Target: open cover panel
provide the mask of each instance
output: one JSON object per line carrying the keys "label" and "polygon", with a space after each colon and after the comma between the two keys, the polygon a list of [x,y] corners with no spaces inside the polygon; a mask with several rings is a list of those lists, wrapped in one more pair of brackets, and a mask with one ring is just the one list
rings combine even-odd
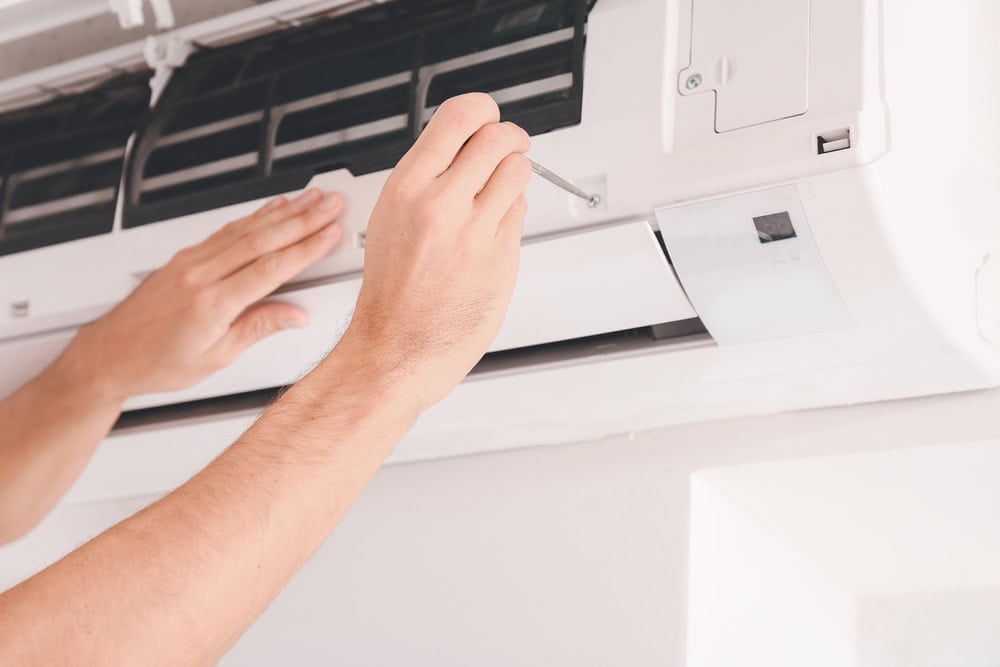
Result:
{"label": "open cover panel", "polygon": [[241,42],[219,50],[202,51],[176,72],[140,134],[127,174],[124,227],[131,227],[301,188],[317,173],[346,168],[355,176],[391,168],[410,146],[437,105],[452,95],[473,91],[491,92],[500,104],[503,116],[536,134],[580,123],[585,19],[595,0],[514,0],[486,2],[467,0],[397,0],[302,27]]}
{"label": "open cover panel", "polygon": [[59,98],[41,105],[15,110],[0,116],[0,256],[108,232],[112,229],[126,145],[149,106],[148,70],[114,78],[84,92]]}
{"label": "open cover panel", "polygon": [[[529,243],[522,250],[519,277],[502,329],[488,350],[492,353],[506,351],[509,366],[513,351],[666,323],[692,322],[697,316],[663,254],[648,220],[639,219]],[[361,284],[360,275],[333,281],[322,281],[281,292],[280,300],[310,312],[310,326],[264,339],[245,352],[236,362],[193,387],[176,392],[133,397],[126,407],[133,409],[235,394],[291,384],[324,356],[343,333],[351,318]],[[0,319],[0,358],[4,371],[0,378],[0,396],[15,389],[52,360],[74,336],[76,327],[64,318],[62,327],[49,329],[45,335],[28,335]],[[139,234],[170,226],[154,225],[129,232]]]}

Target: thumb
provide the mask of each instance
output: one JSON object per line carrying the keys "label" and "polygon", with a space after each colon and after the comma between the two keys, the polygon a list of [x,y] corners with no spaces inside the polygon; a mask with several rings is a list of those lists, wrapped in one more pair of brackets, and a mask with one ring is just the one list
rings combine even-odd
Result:
{"label": "thumb", "polygon": [[276,303],[267,303],[254,306],[243,312],[230,326],[228,331],[212,349],[223,366],[229,365],[250,347],[259,341],[282,330],[294,328],[301,328],[307,325],[309,321],[308,315],[302,309],[288,304]]}

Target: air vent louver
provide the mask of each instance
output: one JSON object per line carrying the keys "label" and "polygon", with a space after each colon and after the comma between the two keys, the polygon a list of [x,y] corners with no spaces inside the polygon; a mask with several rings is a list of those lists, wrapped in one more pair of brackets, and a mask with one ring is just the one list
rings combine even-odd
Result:
{"label": "air vent louver", "polygon": [[503,116],[535,134],[579,123],[582,95],[582,66],[586,16],[594,0],[398,0],[193,56],[187,65],[175,73],[160,102],[141,131],[127,172],[124,226],[132,227],[302,187],[315,173],[344,167],[357,176],[391,167],[401,157],[438,104],[449,96],[470,91],[489,91],[499,100]]}
{"label": "air vent louver", "polygon": [[150,72],[146,71],[116,78],[80,94],[63,97],[41,105],[0,114],[0,256],[109,232],[112,228],[127,141],[148,109]]}

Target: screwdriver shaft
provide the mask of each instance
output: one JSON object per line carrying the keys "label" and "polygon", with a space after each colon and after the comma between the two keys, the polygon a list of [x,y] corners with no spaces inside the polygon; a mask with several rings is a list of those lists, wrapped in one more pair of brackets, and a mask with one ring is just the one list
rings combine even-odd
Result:
{"label": "screwdriver shaft", "polygon": [[596,206],[600,199],[599,195],[594,194],[590,194],[536,162],[528,158],[533,172],[567,192],[587,201],[588,205],[592,207]]}

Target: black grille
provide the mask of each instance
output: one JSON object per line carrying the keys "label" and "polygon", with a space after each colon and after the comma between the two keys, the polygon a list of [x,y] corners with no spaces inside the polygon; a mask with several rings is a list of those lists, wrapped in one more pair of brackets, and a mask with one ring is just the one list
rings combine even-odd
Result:
{"label": "black grille", "polygon": [[80,94],[62,97],[44,104],[0,115],[0,256],[109,232],[112,228],[126,144],[144,114],[148,112],[150,72],[146,71],[112,79]]}
{"label": "black grille", "polygon": [[448,97],[468,91],[492,92],[497,98],[504,118],[519,123],[532,135],[579,123],[582,97],[582,70],[586,17],[595,0],[399,0],[195,55],[185,67],[175,73],[157,107],[143,125],[127,171],[124,226],[132,227],[302,187],[315,173],[344,167],[357,176],[392,167],[410,146],[435,107]]}

